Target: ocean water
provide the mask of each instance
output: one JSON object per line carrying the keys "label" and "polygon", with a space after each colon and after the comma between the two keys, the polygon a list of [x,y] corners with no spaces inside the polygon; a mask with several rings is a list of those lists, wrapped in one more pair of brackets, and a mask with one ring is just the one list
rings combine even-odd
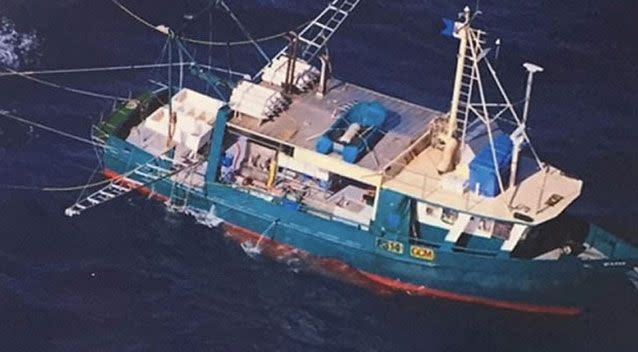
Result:
{"label": "ocean water", "polygon": [[[638,292],[617,300],[616,287],[609,287],[609,299],[576,318],[533,316],[433,299],[383,295],[305,271],[293,262],[288,265],[248,256],[219,232],[140,196],[129,196],[70,219],[62,213],[80,194],[44,192],[13,187],[67,186],[85,183],[98,163],[93,148],[0,118],[0,351],[468,351],[638,351],[635,327],[638,322]],[[584,193],[570,211],[608,228],[629,241],[637,243],[638,195],[638,107],[638,51],[635,1],[534,0],[521,3],[493,0],[480,2],[480,20],[493,37],[502,39],[498,68],[514,100],[522,98],[525,76],[521,64],[527,60],[545,66],[545,72],[536,76],[530,119],[530,135],[544,160],[584,179]],[[426,0],[365,0],[331,42],[330,49],[337,77],[444,111],[448,107],[457,43],[439,35],[442,17],[453,17],[466,3],[458,1]],[[105,0],[0,0],[0,67],[18,70],[99,66],[159,62],[164,40]],[[90,126],[111,109],[113,101],[82,96],[17,78],[0,77],[0,109],[87,137]],[[292,29],[321,10],[325,1],[301,0],[246,0],[228,1],[255,37]],[[126,97],[155,87],[149,80],[165,80],[166,70],[42,76],[47,80],[81,89]],[[198,12],[207,1],[121,0],[152,23],[182,26],[182,14]],[[241,34],[222,13],[215,12],[186,27],[186,36],[223,41],[242,39]],[[211,49],[211,63],[251,73],[264,64],[252,47]],[[198,59],[207,63],[210,51],[203,47],[191,47]],[[283,43],[277,40],[263,44],[266,51],[273,54]]]}

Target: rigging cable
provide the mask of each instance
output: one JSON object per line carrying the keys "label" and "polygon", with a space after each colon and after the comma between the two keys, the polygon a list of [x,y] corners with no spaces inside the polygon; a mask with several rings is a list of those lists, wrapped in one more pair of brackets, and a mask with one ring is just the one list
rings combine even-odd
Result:
{"label": "rigging cable", "polygon": [[98,164],[94,169],[89,178],[76,199],[74,203],[77,203],[83,197],[85,193],[90,187],[89,185],[90,185],[93,180],[95,176],[101,168],[101,166],[98,162]]}
{"label": "rigging cable", "polygon": [[[95,187],[107,184],[109,183],[121,181],[139,170],[141,168],[145,166],[145,164],[142,164],[137,167],[131,170],[116,177],[112,178],[107,178],[103,180],[91,183],[78,185],[74,186],[36,186],[16,185],[0,184],[0,189],[29,190],[35,191],[52,192],[71,192]],[[182,171],[202,163],[200,162],[179,170],[177,171]]]}
{"label": "rigging cable", "polygon": [[[258,43],[284,37],[290,32],[288,30],[283,32],[250,40],[246,40],[225,42],[207,40],[185,37],[180,37],[181,40],[194,44],[212,46],[236,46],[253,44],[253,42]],[[126,7],[117,0],[111,0],[113,3],[130,16],[142,24],[149,28],[166,35],[165,33],[160,30],[154,25],[149,22]],[[309,20],[296,27],[295,30],[299,30],[303,28],[311,22],[311,20]]]}
{"label": "rigging cable", "polygon": [[[212,12],[209,12],[208,15],[209,27],[208,40],[212,42],[213,34],[213,17]],[[207,58],[208,62],[208,66],[212,66],[212,59],[213,51],[212,53],[213,47],[208,45],[207,50],[208,48]],[[206,94],[209,94],[210,86],[206,84]],[[232,77],[229,71],[229,80],[232,80]]]}
{"label": "rigging cable", "polygon": [[[88,184],[84,184],[73,186],[64,187],[44,186],[32,186],[20,185],[0,184],[0,189],[5,189],[20,190],[31,191],[54,192],[72,192],[85,189],[107,184],[113,181],[113,179],[106,179],[101,181]],[[124,175],[121,176],[124,178]]]}
{"label": "rigging cable", "polygon": [[263,50],[259,45],[252,37],[251,35],[237,17],[223,0],[216,0],[216,5],[221,7],[231,18],[236,24],[242,32],[248,39],[255,48],[266,61],[267,63],[271,63],[271,59]]}
{"label": "rigging cable", "polygon": [[169,41],[171,40],[170,37],[167,37],[162,47],[162,49],[158,57],[155,62],[155,66],[151,71],[151,76],[152,76],[156,73],[156,69],[161,61],[163,61],[165,55],[168,47]]}
{"label": "rigging cable", "polygon": [[[55,74],[77,73],[100,72],[105,72],[123,70],[148,69],[163,68],[168,67],[169,63],[158,63],[156,64],[141,64],[129,65],[113,66],[89,68],[57,69],[34,71],[22,71],[0,72],[0,78],[14,76],[29,76]],[[214,71],[222,73],[228,73],[228,68],[224,68],[208,65],[199,64],[199,66]],[[245,77],[248,74],[235,71],[232,71],[231,74],[237,76]],[[188,66],[192,65],[196,62],[190,62],[186,61],[181,65]],[[172,66],[177,66],[181,64],[175,62]]]}
{"label": "rigging cable", "polygon": [[[85,138],[76,136],[66,132],[62,131],[10,114],[5,111],[0,111],[0,115],[5,117],[31,126],[40,128],[75,140],[81,142],[93,145],[94,149],[98,147],[103,148],[111,148],[107,146],[98,144]],[[35,190],[49,192],[67,192],[79,190],[83,192],[87,189],[96,186],[110,182],[107,180],[99,182],[67,187],[52,187],[48,186],[44,187],[27,186],[19,185],[5,185],[7,184],[0,185],[0,188],[4,189],[25,190]],[[96,171],[99,166],[94,170],[89,182],[90,182],[95,175]]]}
{"label": "rigging cable", "polygon": [[0,110],[0,116],[17,121],[21,123],[29,125],[35,127],[57,134],[74,140],[79,142],[88,144],[94,146],[98,146],[102,148],[113,148],[106,145],[102,145],[83,137],[80,137],[67,132],[56,129],[37,122],[31,121],[27,119],[13,115],[7,111]]}
{"label": "rigging cable", "polygon": [[[0,189],[27,190],[49,192],[69,192],[81,190],[84,192],[84,190],[95,187],[111,183],[118,182],[137,172],[142,168],[146,166],[146,164],[141,164],[135,168],[113,178],[107,178],[103,180],[91,183],[73,186],[60,187],[46,186],[34,186],[18,185],[0,184]],[[148,182],[134,188],[132,190],[136,190],[142,187],[147,186],[156,182],[184,171],[189,170],[202,164],[205,160],[201,160],[195,163],[174,171],[157,179]],[[91,178],[93,178],[96,172],[97,168],[96,168]]]}
{"label": "rigging cable", "polygon": [[[180,66],[180,67],[193,65],[193,62],[182,62],[171,65],[167,63],[155,64],[132,65],[104,67],[91,68],[63,69],[35,71],[27,71],[21,72],[6,68],[9,72],[0,72],[0,78],[8,76],[19,76],[23,78],[46,86],[63,90],[69,92],[92,97],[118,101],[122,102],[131,100],[131,98],[104,94],[86,90],[83,90],[62,85],[49,81],[43,79],[32,77],[33,75],[46,74],[61,74],[72,73],[95,72],[99,72],[123,70],[144,69],[174,66]],[[207,67],[208,69],[221,71],[222,69],[214,67]],[[239,73],[234,73],[240,75]]]}
{"label": "rigging cable", "polygon": [[97,98],[101,98],[111,100],[124,101],[128,101],[129,99],[124,97],[104,94],[85,90],[78,89],[62,85],[41,79],[29,76],[30,75],[24,75],[19,72],[9,68],[4,68],[14,74],[37,83],[47,86],[78,94],[92,97]]}
{"label": "rigging cable", "polygon": [[[167,67],[171,64],[167,63],[161,63],[157,62],[152,64],[137,64],[127,65],[111,66],[86,68],[57,69],[34,71],[17,71],[9,70],[9,72],[0,72],[0,77],[13,76],[30,76],[37,75],[58,74],[77,73],[100,72],[119,71],[126,70],[149,69]],[[191,65],[191,62],[186,62],[181,65]],[[172,64],[175,66],[180,65],[177,63]]]}

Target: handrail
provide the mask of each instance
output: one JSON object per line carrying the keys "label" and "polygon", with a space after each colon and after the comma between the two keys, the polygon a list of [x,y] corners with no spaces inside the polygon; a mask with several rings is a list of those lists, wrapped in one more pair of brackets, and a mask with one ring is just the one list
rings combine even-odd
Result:
{"label": "handrail", "polygon": [[[465,247],[455,244],[452,248],[453,251],[461,251],[465,253],[486,256],[494,256],[498,255],[499,251]],[[419,245],[423,245],[431,247],[439,248],[445,243],[441,242],[436,242],[414,237],[409,238],[409,243]]]}

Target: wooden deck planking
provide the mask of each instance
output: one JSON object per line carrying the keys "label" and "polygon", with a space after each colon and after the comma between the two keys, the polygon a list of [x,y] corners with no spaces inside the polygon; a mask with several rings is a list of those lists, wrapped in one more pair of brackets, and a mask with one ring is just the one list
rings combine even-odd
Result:
{"label": "wooden deck planking", "polygon": [[272,120],[260,124],[258,120],[247,116],[236,116],[230,122],[231,126],[236,126],[293,146],[302,147],[309,150],[314,150],[317,139],[335,122],[334,113],[339,107],[355,101],[362,102],[377,101],[383,104],[390,113],[390,124],[394,124],[376,146],[359,161],[356,165],[375,171],[382,170],[386,165],[407,148],[417,138],[424,134],[427,130],[429,122],[443,113],[430,109],[354,85],[336,80],[332,80],[328,92],[324,98],[319,97],[313,92],[295,97],[289,109]]}
{"label": "wooden deck planking", "polygon": [[[247,116],[236,116],[228,124],[286,144],[314,151],[317,139],[335,122],[334,113],[340,106],[356,101],[360,102],[375,101],[381,102],[390,112],[390,120],[397,122],[377,144],[372,151],[368,153],[355,165],[376,172],[384,170],[389,163],[402,153],[417,139],[426,133],[430,122],[444,114],[440,112],[344,82],[332,80],[327,95],[321,99],[312,92],[295,97],[289,109],[271,121],[260,124],[258,120]],[[540,171],[533,173],[520,182],[518,186],[507,190],[495,198],[482,197],[471,192],[457,193],[444,189],[442,179],[451,175],[441,176],[435,171],[441,152],[433,148],[427,148],[411,161],[394,177],[386,177],[382,187],[406,194],[430,203],[490,218],[519,222],[526,222],[513,216],[516,211],[533,219],[529,224],[537,224],[557,216],[580,195],[582,181],[562,175],[559,170],[550,167],[548,172]],[[547,207],[546,202],[554,193],[563,198],[555,205]],[[467,179],[467,165],[458,165],[457,170],[462,174],[461,178]],[[332,155],[336,160],[340,160],[340,156]]]}

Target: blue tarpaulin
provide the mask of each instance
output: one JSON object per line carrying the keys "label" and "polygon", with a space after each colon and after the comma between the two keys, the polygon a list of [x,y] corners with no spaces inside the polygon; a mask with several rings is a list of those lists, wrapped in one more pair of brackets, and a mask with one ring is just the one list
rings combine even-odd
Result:
{"label": "blue tarpaulin", "polygon": [[500,193],[500,189],[496,172],[498,171],[502,180],[507,180],[509,177],[510,166],[512,157],[513,144],[508,135],[502,135],[494,139],[494,148],[497,165],[494,164],[494,158],[492,154],[492,150],[490,144],[481,150],[470,163],[469,167],[470,171],[469,186],[472,191],[478,186],[479,194],[489,197],[495,197]]}
{"label": "blue tarpaulin", "polygon": [[357,123],[364,127],[372,127],[381,128],[385,122],[389,111],[379,102],[366,102],[364,103],[359,103],[352,107],[347,116],[350,123]]}
{"label": "blue tarpaulin", "polygon": [[413,199],[409,197],[399,193],[385,189],[381,189],[379,196],[377,214],[372,229],[377,235],[384,236],[390,239],[398,239],[402,236],[409,236],[412,216]]}

